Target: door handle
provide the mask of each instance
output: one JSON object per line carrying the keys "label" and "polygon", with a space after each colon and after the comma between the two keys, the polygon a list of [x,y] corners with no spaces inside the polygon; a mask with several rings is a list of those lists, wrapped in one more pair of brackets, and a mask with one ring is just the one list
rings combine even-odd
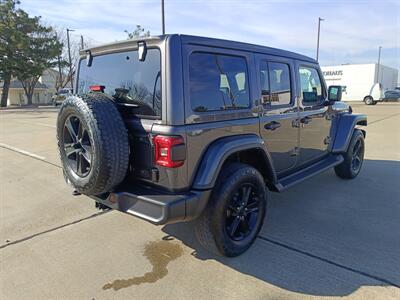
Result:
{"label": "door handle", "polygon": [[281,126],[282,125],[278,122],[274,121],[271,122],[266,124],[264,127],[266,130],[270,130],[273,131]]}
{"label": "door handle", "polygon": [[312,120],[312,118],[307,116],[303,118],[299,121],[303,124],[309,124]]}

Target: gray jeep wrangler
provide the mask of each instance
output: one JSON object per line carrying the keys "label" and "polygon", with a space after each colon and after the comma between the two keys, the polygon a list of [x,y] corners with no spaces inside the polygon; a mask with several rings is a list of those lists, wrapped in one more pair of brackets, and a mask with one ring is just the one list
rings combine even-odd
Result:
{"label": "gray jeep wrangler", "polygon": [[59,148],[65,179],[73,186],[75,194],[84,194],[92,197],[99,208],[113,208],[159,225],[196,219],[196,234],[201,244],[211,251],[227,256],[236,256],[248,249],[255,239],[263,223],[269,191],[278,192],[332,167],[340,178],[350,179],[356,177],[363,164],[365,131],[358,128],[367,125],[366,115],[354,114],[349,106],[341,102],[341,86],[326,87],[319,65],[314,59],[290,52],[273,48],[217,39],[173,34],[119,42],[82,50],[75,92],[64,101],[59,111],[57,131]]}

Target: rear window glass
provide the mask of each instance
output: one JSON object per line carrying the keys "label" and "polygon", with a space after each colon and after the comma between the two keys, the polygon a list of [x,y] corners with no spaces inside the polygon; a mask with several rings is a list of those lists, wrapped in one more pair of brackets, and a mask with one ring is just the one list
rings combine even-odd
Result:
{"label": "rear window glass", "polygon": [[189,68],[190,90],[190,100],[192,110],[196,112],[203,112],[221,110],[241,109],[249,107],[249,90],[247,66],[246,60],[244,57],[215,54],[209,53],[195,52],[190,57]]}
{"label": "rear window glass", "polygon": [[81,60],[80,65],[78,81],[78,93],[81,94],[90,92],[90,86],[97,85],[105,86],[104,92],[115,98],[117,102],[132,104],[136,104],[131,110],[138,115],[161,117],[161,94],[160,61],[160,51],[157,49],[148,49],[147,55],[145,61],[139,61],[137,51],[132,51],[96,56],[93,57],[92,65],[89,68],[86,64],[86,59]]}

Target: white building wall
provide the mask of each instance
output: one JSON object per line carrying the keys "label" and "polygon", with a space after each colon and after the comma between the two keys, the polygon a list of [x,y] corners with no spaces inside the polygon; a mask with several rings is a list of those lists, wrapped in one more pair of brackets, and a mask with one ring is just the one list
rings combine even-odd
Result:
{"label": "white building wall", "polygon": [[[35,88],[32,100],[32,104],[48,104],[52,103],[52,96],[56,94],[56,90],[55,88],[57,76],[58,75],[57,71],[50,69],[46,69],[43,73],[41,77],[39,78],[38,83],[45,84],[47,88]],[[27,104],[27,99],[24,92],[23,88],[10,88],[8,96],[8,102],[7,100],[8,105],[15,106],[23,105]],[[0,95],[2,93],[0,88]],[[13,80],[17,80],[14,77]]]}
{"label": "white building wall", "polygon": [[50,89],[55,89],[57,76],[57,72],[53,70],[48,70],[50,69],[46,70],[45,70],[42,75],[39,79],[38,81],[43,84],[44,84]]}
{"label": "white building wall", "polygon": [[[27,103],[27,98],[23,89],[10,89],[8,94],[8,98],[7,105],[10,106],[17,106],[26,105]],[[32,99],[32,104],[46,104],[51,103],[48,100],[48,95],[46,90],[41,89],[35,90]]]}
{"label": "white building wall", "polygon": [[56,92],[56,81],[58,73],[55,71],[51,69],[46,69],[41,76],[38,81],[41,83],[46,85],[48,89],[47,89],[45,93],[40,94],[40,99],[41,103],[51,103],[51,99],[52,97]]}

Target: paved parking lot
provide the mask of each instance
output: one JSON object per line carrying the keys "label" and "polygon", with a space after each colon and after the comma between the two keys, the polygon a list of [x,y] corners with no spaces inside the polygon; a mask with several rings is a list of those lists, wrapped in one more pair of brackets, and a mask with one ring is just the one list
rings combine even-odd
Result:
{"label": "paved parking lot", "polygon": [[264,226],[253,247],[241,257],[230,259],[215,257],[202,250],[194,237],[192,224],[179,224],[157,227],[135,218],[114,211],[103,213],[95,210],[93,201],[84,196],[74,197],[62,178],[56,146],[55,129],[56,109],[25,109],[0,111],[0,299],[110,299],[181,299],[185,298],[198,299],[300,299],[346,297],[353,299],[400,299],[400,104],[385,103],[374,106],[354,105],[354,111],[368,114],[366,159],[360,176],[352,181],[341,180],[329,171],[281,194],[271,194]]}

